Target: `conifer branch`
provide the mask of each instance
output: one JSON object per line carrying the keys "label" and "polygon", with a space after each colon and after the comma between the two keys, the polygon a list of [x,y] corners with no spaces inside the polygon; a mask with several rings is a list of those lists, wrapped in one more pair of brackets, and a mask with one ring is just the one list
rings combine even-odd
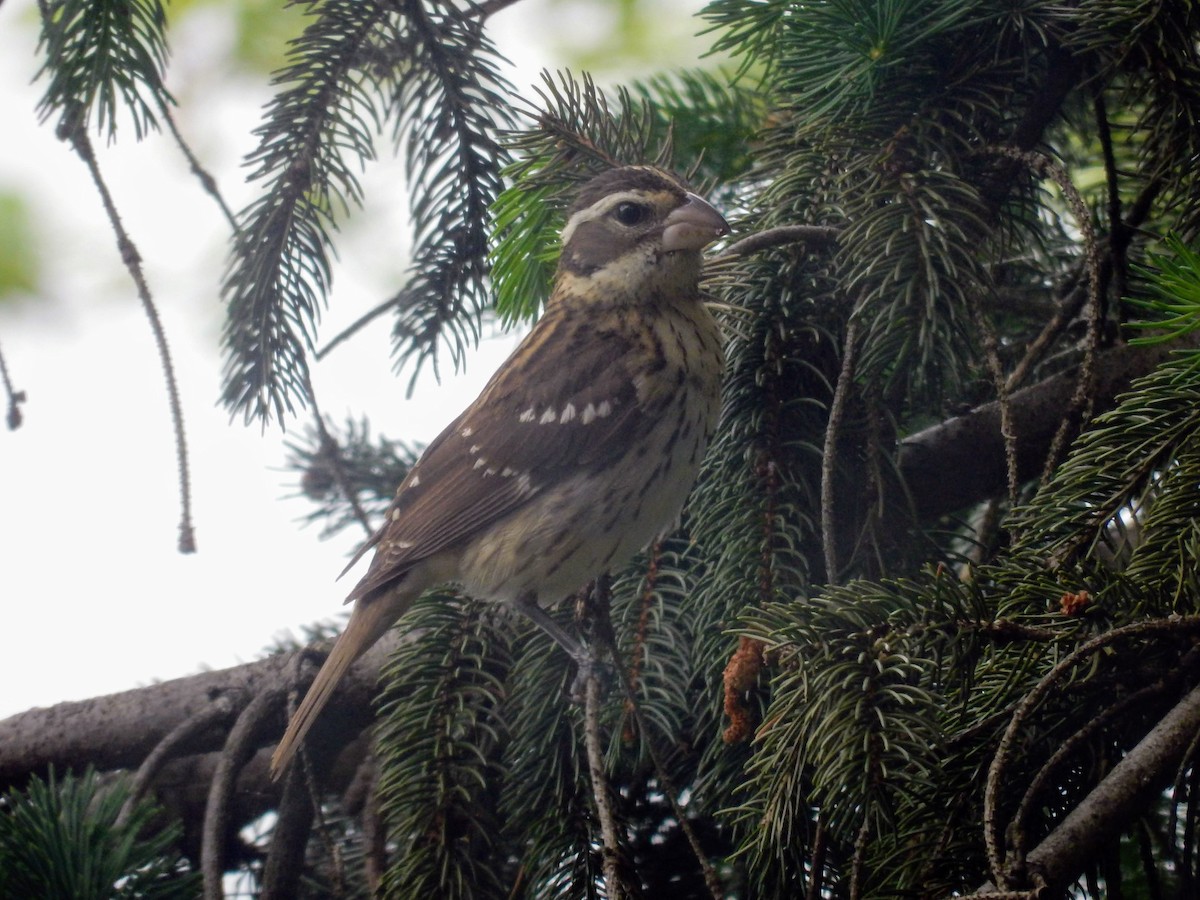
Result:
{"label": "conifer branch", "polygon": [[719,259],[738,257],[760,252],[765,249],[796,243],[814,244],[823,247],[836,243],[840,229],[823,226],[801,225],[786,225],[773,227],[747,236],[725,247],[717,257]]}
{"label": "conifer branch", "polygon": [[[585,745],[593,796],[601,833],[601,853],[607,896],[616,900],[625,900],[629,895],[620,873],[620,847],[615,816],[610,795],[611,790],[605,770],[599,731],[599,698],[601,689],[599,676],[593,672],[589,674],[585,685],[584,728]],[[594,665],[599,665],[599,660],[593,660]]]}
{"label": "conifer branch", "polygon": [[842,348],[842,362],[830,407],[821,464],[821,515],[822,537],[825,567],[825,581],[835,584],[839,579],[837,552],[837,528],[834,490],[835,466],[838,439],[855,372],[855,355],[857,351],[858,329],[858,319],[853,317],[848,322]]}
{"label": "conifer branch", "polygon": [[1171,618],[1137,622],[1107,631],[1085,642],[1055,664],[1021,700],[1014,710],[989,767],[985,787],[984,810],[984,836],[992,878],[996,884],[1005,889],[1009,887],[1008,861],[1002,849],[1001,834],[998,806],[1002,799],[1001,788],[1009,760],[1016,747],[1017,733],[1032,711],[1070,670],[1093,654],[1114,643],[1133,637],[1139,637],[1161,632],[1194,632],[1200,629],[1200,616],[1180,616]]}
{"label": "conifer branch", "polygon": [[138,297],[151,328],[163,373],[174,435],[178,470],[178,482],[181,510],[177,545],[179,553],[188,554],[197,551],[191,512],[191,494],[188,453],[181,406],[175,372],[164,329],[142,268],[140,254],[124,227],[102,174],[91,143],[84,128],[83,113],[64,116],[60,133],[87,167],[101,199],[103,207],[114,233],[121,258],[134,283]]}
{"label": "conifer branch", "polygon": [[371,60],[376,48],[397,43],[390,5],[372,0],[331,0],[292,47],[289,66],[277,76],[277,82],[291,85],[274,99],[258,132],[261,144],[247,159],[254,168],[249,179],[267,182],[265,193],[242,213],[234,241],[233,261],[223,284],[229,308],[223,340],[227,357],[223,398],[230,410],[265,422],[293,411],[295,402],[305,403],[304,386],[309,383],[307,353],[331,278],[329,251],[336,208],[360,202],[361,188],[345,157],[350,154],[363,163],[374,158],[370,124],[379,120],[377,94],[388,74],[375,72]]}
{"label": "conifer branch", "polygon": [[272,687],[265,690],[253,698],[240,713],[226,740],[209,792],[204,819],[201,866],[204,882],[204,900],[223,900],[224,852],[226,837],[231,821],[230,805],[234,797],[238,773],[253,754],[263,730],[271,717],[277,717],[285,692],[279,687]]}
{"label": "conifer branch", "polygon": [[231,720],[238,711],[237,706],[228,695],[219,695],[213,698],[211,705],[200,709],[190,717],[182,721],[159,741],[138,767],[130,788],[130,793],[118,818],[118,824],[126,820],[143,797],[162,768],[172,757],[193,751],[192,742],[199,736],[210,730]]}

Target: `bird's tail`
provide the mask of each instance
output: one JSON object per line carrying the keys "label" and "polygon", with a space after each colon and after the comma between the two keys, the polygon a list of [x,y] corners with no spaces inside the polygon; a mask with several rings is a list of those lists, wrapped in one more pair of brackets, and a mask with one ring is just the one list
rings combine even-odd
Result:
{"label": "bird's tail", "polygon": [[332,649],[288,725],[271,759],[270,770],[272,778],[277,778],[284,772],[299,749],[306,735],[327,703],[350,666],[385,633],[393,623],[411,604],[414,597],[407,591],[394,591],[384,595],[359,600],[355,605],[346,628],[337,639]]}

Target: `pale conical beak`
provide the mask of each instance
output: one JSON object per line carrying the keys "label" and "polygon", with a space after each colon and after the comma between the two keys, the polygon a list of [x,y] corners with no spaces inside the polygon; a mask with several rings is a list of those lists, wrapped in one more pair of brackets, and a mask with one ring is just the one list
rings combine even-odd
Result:
{"label": "pale conical beak", "polygon": [[703,199],[695,194],[687,193],[687,202],[667,215],[664,223],[663,240],[663,249],[667,252],[683,250],[699,250],[730,231],[729,225],[716,209]]}

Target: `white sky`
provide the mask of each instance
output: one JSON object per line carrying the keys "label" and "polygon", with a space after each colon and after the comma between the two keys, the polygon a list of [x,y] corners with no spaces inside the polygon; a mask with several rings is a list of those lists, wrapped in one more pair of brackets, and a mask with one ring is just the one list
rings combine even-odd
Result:
{"label": "white sky", "polygon": [[[42,285],[38,297],[0,299],[0,341],[15,387],[28,393],[23,427],[14,433],[0,428],[0,618],[5,636],[0,654],[0,717],[65,700],[80,699],[257,658],[276,635],[339,613],[347,584],[333,581],[363,534],[349,529],[328,542],[297,521],[311,508],[303,499],[288,500],[281,432],[234,423],[216,403],[220,387],[218,283],[225,264],[227,229],[215,204],[201,192],[169,140],[157,135],[138,146],[124,127],[117,148],[99,147],[102,167],[127,229],[138,247],[174,355],[189,445],[198,554],[183,557],[175,551],[179,515],[175,455],[165,390],[151,334],[84,166],[33,113],[44,86],[30,83],[37,69],[33,3],[13,0],[0,4],[0,192],[26,196],[38,238]],[[172,27],[171,86],[183,107],[178,123],[236,211],[254,195],[239,169],[268,94],[265,77],[231,81],[221,73],[232,35],[220,11],[193,9]],[[407,380],[394,377],[388,350],[391,321],[386,317],[317,367],[314,378],[324,411],[336,420],[368,413],[375,434],[427,441],[472,398],[515,343],[511,334],[487,341],[471,358],[466,376],[423,381],[413,401],[403,399]],[[342,225],[331,307],[321,331],[327,338],[399,287],[410,244],[398,164],[372,166],[363,180],[371,207]],[[585,44],[611,27],[603,0],[572,4],[528,0],[496,16],[492,33],[504,53],[521,64],[509,77],[518,87],[530,84],[542,66],[558,66],[547,43]],[[688,17],[701,3],[681,0],[662,39],[686,65],[707,41],[688,39],[702,24]]]}

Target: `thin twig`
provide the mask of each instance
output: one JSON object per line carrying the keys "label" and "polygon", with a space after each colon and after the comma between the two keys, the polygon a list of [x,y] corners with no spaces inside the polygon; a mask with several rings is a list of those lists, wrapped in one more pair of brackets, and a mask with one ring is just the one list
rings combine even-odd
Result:
{"label": "thin twig", "polygon": [[865,859],[871,831],[868,816],[864,813],[864,817],[855,841],[849,888],[849,894],[850,900],[858,900],[862,895],[865,870]]}
{"label": "thin twig", "polygon": [[724,249],[715,259],[722,259],[746,255],[774,247],[794,243],[812,243],[826,245],[836,242],[840,233],[839,229],[827,226],[801,225],[775,227],[752,234],[735,242]]}
{"label": "thin twig", "polygon": [[1075,218],[1083,240],[1087,267],[1087,296],[1088,326],[1084,357],[1081,365],[1076,388],[1068,408],[1051,443],[1041,480],[1043,484],[1048,482],[1075,428],[1088,417],[1096,374],[1096,359],[1099,349],[1103,308],[1100,295],[1101,269],[1100,252],[1090,211],[1068,174],[1061,166],[1042,154],[1010,147],[992,148],[997,154],[1023,163],[1034,172],[1055,182],[1062,192]]}
{"label": "thin twig", "polygon": [[[662,540],[655,540],[649,549],[647,570],[643,578],[639,598],[639,614],[630,655],[630,664],[626,678],[628,686],[625,710],[626,714],[633,712],[636,705],[630,693],[640,681],[642,661],[647,651],[646,639],[651,620],[651,613],[655,599],[658,573],[663,550]],[[614,641],[610,649],[613,659],[618,659]],[[642,724],[638,720],[638,729]]]}
{"label": "thin twig", "polygon": [[[593,793],[602,838],[602,862],[608,897],[612,900],[620,900],[628,895],[620,877],[618,835],[608,782],[604,768],[599,729],[599,698],[601,689],[599,676],[592,671],[587,678],[585,693],[585,744]],[[592,662],[594,667],[601,663],[594,656]]]}
{"label": "thin twig", "polygon": [[[723,900],[723,891],[717,873],[707,856],[685,810],[678,800],[679,792],[675,787],[653,743],[649,726],[636,697],[633,678],[627,675],[621,679],[626,698],[626,710],[632,712],[643,744],[650,759],[661,790],[671,807],[676,821],[683,832],[701,868],[705,883],[713,900]],[[615,662],[618,658],[615,633],[612,625],[607,601],[589,604],[588,609],[595,618],[595,632]],[[597,579],[596,594],[607,596],[607,575]],[[598,736],[598,713],[595,718]],[[589,764],[593,758],[589,750]],[[589,678],[588,690],[592,683]]]}
{"label": "thin twig", "polygon": [[[1200,726],[1200,688],[1194,688],[1180,699],[1141,740],[1122,757],[1105,777],[1054,829],[1027,857],[1026,864],[1034,886],[1042,889],[1042,896],[1059,896],[1098,855],[1103,847],[1140,815],[1154,808],[1160,802],[1163,775],[1176,767]],[[1179,896],[1194,896],[1194,892],[1184,890]]]}
{"label": "thin twig", "polygon": [[14,390],[2,350],[0,350],[0,380],[3,384],[7,400],[6,424],[9,430],[16,430],[22,423],[22,413],[19,405],[26,401],[26,395],[24,391],[18,391]]}
{"label": "thin twig", "polygon": [[255,750],[262,725],[276,710],[285,693],[282,688],[268,687],[256,696],[242,711],[229,734],[217,765],[209,790],[202,829],[201,868],[204,886],[203,894],[204,900],[223,900],[224,850],[231,822],[230,805],[235,794],[237,776]]}
{"label": "thin twig", "polygon": [[300,753],[300,766],[303,776],[303,786],[307,791],[316,821],[316,830],[324,846],[331,864],[333,881],[332,890],[333,896],[340,898],[346,896],[345,879],[345,868],[341,845],[334,839],[325,816],[311,758],[305,746]]}
{"label": "thin twig", "polygon": [[1123,222],[1122,205],[1120,196],[1119,173],[1115,156],[1103,89],[1098,83],[1093,83],[1093,107],[1104,163],[1107,192],[1109,225],[1108,246],[1108,255],[1115,297],[1119,303],[1125,294],[1127,281],[1127,263],[1125,251],[1129,243],[1127,229]]}
{"label": "thin twig", "polygon": [[[333,866],[335,896],[344,896],[344,869],[340,847],[333,840],[323,813],[320,794],[315,775],[315,768],[307,743],[301,742],[296,765],[302,772],[302,785],[307,792],[316,822],[316,830],[322,841]],[[288,719],[295,715],[299,696],[298,685],[304,680],[303,671],[304,664],[310,659],[311,648],[305,648],[294,655],[289,666],[289,685],[286,695],[286,708]]]}
{"label": "thin twig", "polygon": [[359,500],[358,493],[351,484],[345,468],[340,444],[328,429],[323,418],[310,377],[307,370],[304,375],[304,388],[311,406],[313,418],[320,443],[320,454],[322,461],[328,463],[336,486],[349,505],[355,518],[363,528],[368,538],[374,534],[375,529]]}
{"label": "thin twig", "polygon": [[1029,345],[1021,359],[1014,367],[1006,380],[1006,389],[1010,392],[1015,391],[1025,379],[1029,372],[1043,356],[1048,347],[1053,344],[1076,316],[1087,298],[1087,291],[1080,285],[1076,285],[1060,303],[1053,316]]}
{"label": "thin twig", "polygon": [[986,361],[995,387],[1000,414],[1000,430],[1004,442],[1009,501],[1012,506],[1016,507],[1018,490],[1017,439],[1013,422],[1009,382],[1005,377],[998,350],[999,344],[996,332],[979,303],[972,303],[972,310],[977,326],[982,334]]}
{"label": "thin twig", "polygon": [[[621,679],[626,698],[626,711],[633,714],[638,734],[649,757],[660,787],[701,868],[705,883],[713,900],[722,900],[723,894],[721,885],[715,869],[710,862],[684,809],[677,799],[679,795],[653,742],[649,725],[638,702],[634,686],[637,682],[631,673]],[[593,602],[586,607],[594,618],[594,631],[614,661],[619,659],[615,633],[609,613],[609,602]],[[606,573],[598,579],[592,596],[608,596],[608,577]],[[639,627],[639,640],[645,641],[645,633]],[[656,543],[655,561],[661,549]]]}
{"label": "thin twig", "polygon": [[723,900],[723,890],[718,874],[704,850],[687,814],[678,800],[679,793],[667,772],[651,738],[645,718],[629,683],[625,685],[628,702],[638,723],[638,727],[661,789],[671,807],[676,820],[684,834],[700,866],[705,883],[713,900]]}
{"label": "thin twig", "polygon": [[169,731],[146,757],[139,767],[133,779],[129,794],[118,816],[116,824],[120,825],[128,818],[134,806],[142,797],[164,764],[195,738],[212,728],[229,720],[238,711],[238,705],[228,692],[217,696],[209,706],[204,707]]}
{"label": "thin twig", "polygon": [[1060,744],[1037,772],[1023,796],[1009,828],[1014,852],[1021,856],[1025,856],[1024,826],[1047,781],[1061,763],[1075,752],[1078,747],[1115,718],[1166,690],[1169,685],[1161,680],[1133,692],[1105,709],[1101,713],[1090,719],[1079,729]]}
{"label": "thin twig", "polygon": [[336,335],[320,349],[314,352],[314,358],[320,361],[339,345],[347,340],[379,316],[400,304],[404,296],[404,290],[388,298],[365,313]]}
{"label": "thin twig", "polygon": [[191,171],[197,178],[202,188],[217,204],[230,226],[232,232],[236,233],[238,229],[236,217],[222,195],[215,179],[202,165],[197,157],[178,129],[173,116],[161,95],[156,95],[160,114],[167,124],[169,130],[180,150],[188,162]]}
{"label": "thin twig", "polygon": [[821,472],[821,516],[822,538],[827,581],[834,584],[838,577],[834,483],[836,447],[854,370],[858,323],[853,316],[849,321],[843,346],[842,365],[830,406],[822,457]]}
{"label": "thin twig", "polygon": [[369,752],[363,765],[371,765],[366,799],[362,812],[362,826],[364,850],[364,873],[371,896],[379,896],[380,889],[387,866],[387,827],[382,812],[378,786],[379,770],[373,752]]}
{"label": "thin twig", "polygon": [[73,115],[64,119],[59,131],[60,137],[67,141],[84,162],[90,172],[115,235],[121,258],[135,284],[138,296],[153,333],[165,379],[174,431],[178,468],[181,509],[178,543],[179,552],[187,554],[196,551],[194,528],[192,523],[189,466],[182,411],[175,374],[166,336],[141,265],[141,257],[123,225],[111,195],[101,173],[92,145],[84,127],[82,115]]}
{"label": "thin twig", "polygon": [[824,811],[818,811],[816,818],[816,831],[813,839],[810,877],[805,900],[819,900],[823,895],[824,872],[828,841],[824,815]]}
{"label": "thin twig", "polygon": [[1058,662],[1017,705],[1003,734],[989,768],[985,787],[984,804],[984,837],[992,878],[1002,888],[1008,888],[1005,861],[1001,848],[998,809],[1001,782],[1020,727],[1026,718],[1048,692],[1070,668],[1091,654],[1113,642],[1131,636],[1162,631],[1188,631],[1200,629],[1200,616],[1179,616],[1169,618],[1144,621],[1117,628],[1088,640]]}
{"label": "thin twig", "polygon": [[260,881],[260,900],[283,900],[297,895],[309,838],[312,828],[314,811],[303,782],[303,774],[298,766],[292,766],[285,779],[281,797],[276,810],[276,818]]}

